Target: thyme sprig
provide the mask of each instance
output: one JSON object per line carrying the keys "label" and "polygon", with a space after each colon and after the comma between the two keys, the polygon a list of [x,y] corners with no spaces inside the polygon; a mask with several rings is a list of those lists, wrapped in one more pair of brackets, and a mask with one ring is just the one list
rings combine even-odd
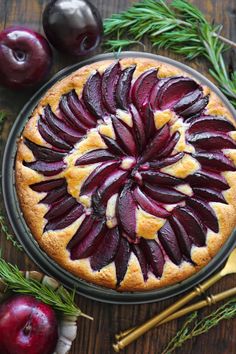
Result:
{"label": "thyme sprig", "polygon": [[91,317],[81,312],[81,311],[76,305],[74,301],[75,296],[75,292],[70,292],[66,290],[62,285],[56,291],[49,286],[43,284],[38,281],[31,279],[26,279],[20,271],[17,266],[7,263],[4,259],[0,257],[0,277],[9,288],[7,289],[17,293],[24,294],[28,294],[33,296],[37,299],[53,307],[57,311],[61,312],[66,315],[77,316],[82,316],[87,318],[92,319]]}
{"label": "thyme sprig", "polygon": [[143,0],[134,4],[126,11],[113,15],[104,21],[104,31],[106,36],[105,47],[110,50],[119,52],[123,49],[144,39],[144,37],[148,37],[154,47],[164,48],[184,56],[189,60],[195,59],[200,56],[205,57],[211,64],[210,73],[218,83],[221,89],[228,97],[233,105],[236,107],[236,71],[228,74],[223,57],[223,52],[229,47],[224,42],[228,44],[235,45],[235,43],[226,39],[220,35],[222,29],[222,25],[217,25],[208,22],[201,11],[186,0],[173,0],[171,4],[167,4],[165,0]]}
{"label": "thyme sprig", "polygon": [[7,240],[11,242],[15,248],[16,247],[19,251],[23,251],[23,249],[19,242],[15,239],[15,238],[9,231],[7,224],[6,218],[2,215],[0,215],[0,227],[1,231],[5,234]]}
{"label": "thyme sprig", "polygon": [[166,348],[162,352],[161,354],[170,354],[176,349],[180,347],[187,341],[199,335],[209,331],[212,328],[219,324],[223,320],[228,320],[236,316],[236,298],[233,298],[206,317],[201,320],[197,320],[197,312],[192,313],[182,327],[168,344]]}

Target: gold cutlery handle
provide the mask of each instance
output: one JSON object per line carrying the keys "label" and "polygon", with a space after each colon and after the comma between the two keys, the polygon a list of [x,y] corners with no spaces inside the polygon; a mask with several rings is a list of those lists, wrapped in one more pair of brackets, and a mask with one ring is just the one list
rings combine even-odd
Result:
{"label": "gold cutlery handle", "polygon": [[159,314],[148,320],[148,321],[131,331],[123,338],[115,344],[113,345],[114,351],[118,352],[129,344],[137,339],[142,335],[154,327],[189,302],[197,296],[202,294],[211,286],[221,279],[222,275],[220,271],[209,279],[195,287],[195,289],[172,305],[168,308],[163,311]]}

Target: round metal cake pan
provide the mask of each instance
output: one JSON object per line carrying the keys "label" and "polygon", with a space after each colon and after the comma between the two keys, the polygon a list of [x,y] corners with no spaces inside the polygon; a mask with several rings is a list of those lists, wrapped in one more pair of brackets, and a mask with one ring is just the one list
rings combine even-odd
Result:
{"label": "round metal cake pan", "polygon": [[[166,299],[177,295],[187,290],[197,284],[201,282],[220,267],[227,257],[229,253],[235,245],[236,237],[236,231],[233,232],[216,256],[201,270],[194,275],[180,283],[163,288],[155,290],[143,292],[120,292],[95,285],[87,282],[74,276],[54,262],[39,246],[35,240],[26,224],[21,211],[18,200],[15,187],[15,158],[17,146],[17,141],[20,136],[23,129],[33,110],[41,98],[49,88],[59,80],[85,65],[108,59],[117,59],[117,55],[108,52],[107,54],[99,55],[64,69],[58,73],[35,94],[24,107],[18,116],[13,126],[8,138],[4,153],[2,167],[2,185],[4,202],[9,219],[17,238],[30,258],[46,273],[56,278],[67,287],[72,289],[76,288],[77,293],[91,299],[103,302],[117,304],[137,304],[154,302]],[[160,56],[149,53],[135,52],[123,52],[119,54],[119,58],[130,57],[139,57],[157,60],[164,63],[170,64],[186,72],[203,84],[208,86],[221,98],[225,105],[236,119],[236,112],[224,95],[219,90],[215,85],[198,72],[183,64],[165,57]]]}

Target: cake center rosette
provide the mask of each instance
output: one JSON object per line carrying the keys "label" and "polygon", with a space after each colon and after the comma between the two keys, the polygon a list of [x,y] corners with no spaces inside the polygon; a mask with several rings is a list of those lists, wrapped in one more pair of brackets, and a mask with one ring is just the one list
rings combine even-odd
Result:
{"label": "cake center rosette", "polygon": [[25,166],[47,177],[42,182],[31,184],[32,191],[47,193],[39,203],[48,205],[48,209],[44,216],[45,220],[44,233],[65,229],[80,218],[78,229],[66,246],[72,261],[88,258],[93,271],[98,271],[114,261],[118,286],[125,276],[131,254],[136,255],[145,282],[151,272],[157,278],[162,276],[165,263],[169,259],[177,266],[186,261],[194,264],[191,254],[192,246],[205,247],[208,229],[217,234],[219,230],[218,218],[211,203],[227,204],[223,192],[230,188],[222,172],[235,170],[235,164],[226,152],[236,148],[232,133],[235,129],[231,122],[223,116],[207,114],[206,109],[209,99],[201,85],[190,77],[180,76],[160,77],[157,68],[151,68],[139,73],[133,65],[122,68],[119,60],[104,69],[103,74],[96,70],[89,75],[80,95],[73,88],[63,95],[56,110],[49,105],[44,107],[37,121],[38,132],[50,147],[41,146],[27,138],[24,142],[34,155],[35,161],[23,162]]}

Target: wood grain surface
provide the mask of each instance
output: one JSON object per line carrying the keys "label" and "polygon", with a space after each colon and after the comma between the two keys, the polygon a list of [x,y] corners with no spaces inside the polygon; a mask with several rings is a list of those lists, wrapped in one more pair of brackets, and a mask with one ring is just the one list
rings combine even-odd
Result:
{"label": "wood grain surface", "polygon": [[[89,300],[79,296],[76,301],[84,312],[94,316],[94,322],[80,318],[78,325],[78,335],[70,354],[106,354],[113,353],[112,344],[114,334],[135,324],[141,323],[174,302],[177,298],[152,304],[131,306],[123,305],[108,305]],[[190,354],[232,354],[236,353],[236,318],[227,322],[223,322],[206,334],[191,340],[175,353]],[[43,0],[0,0],[0,30],[11,25],[25,25],[43,33],[41,19],[42,11],[47,1]],[[192,0],[191,2],[198,6],[206,15],[208,19],[224,25],[222,34],[236,42],[236,0]],[[151,331],[127,348],[123,353],[130,354],[159,354],[183,323],[184,319],[179,319]],[[32,95],[35,90],[13,92],[4,88],[0,88],[0,110],[5,109],[9,114],[2,130],[1,139],[1,149],[2,151],[10,129],[18,113]],[[4,258],[23,269],[33,269],[37,268],[29,258],[15,249],[2,233],[0,240],[0,245]],[[90,0],[98,7],[104,19],[114,13],[125,9],[133,2],[130,0]],[[67,56],[54,52],[54,63],[51,76],[62,68],[77,61]],[[230,276],[213,287],[211,291],[215,293],[226,289],[235,286],[236,276]],[[189,64],[210,78],[207,72],[207,64],[203,61],[198,60]],[[228,65],[236,64],[236,53],[230,50],[226,58]],[[165,51],[158,51],[158,53],[184,62],[182,58]],[[157,51],[151,48],[147,42],[145,50],[149,52],[157,53]],[[210,310],[203,310],[200,314],[203,318]],[[139,50],[141,48],[133,48]]]}

